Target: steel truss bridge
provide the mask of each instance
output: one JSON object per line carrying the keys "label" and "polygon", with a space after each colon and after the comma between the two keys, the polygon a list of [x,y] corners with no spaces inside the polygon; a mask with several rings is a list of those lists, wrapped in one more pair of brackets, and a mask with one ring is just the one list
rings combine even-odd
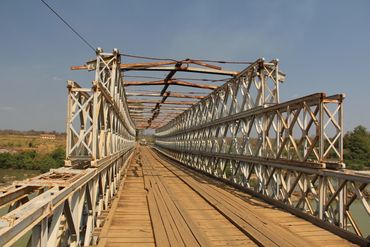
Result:
{"label": "steel truss bridge", "polygon": [[[153,58],[150,62],[121,63],[121,55],[117,49],[108,54],[98,48],[96,58],[82,66],[73,66],[72,70],[88,70],[96,73],[91,87],[83,87],[73,81],[68,81],[67,131],[65,166],[24,181],[16,182],[0,190],[0,246],[9,246],[24,241],[30,246],[209,246],[217,245],[240,246],[258,245],[263,246],[329,246],[354,245],[369,246],[369,224],[370,220],[369,193],[370,174],[346,170],[343,161],[343,94],[328,96],[323,92],[280,103],[279,89],[286,76],[279,68],[278,60],[267,61],[259,58],[240,71],[224,70],[213,61],[185,59],[179,61]],[[138,130],[146,128],[155,128],[155,143],[149,147],[138,144]],[[143,75],[148,72],[165,74],[159,78]],[[148,86],[162,88],[159,90],[144,90]],[[188,74],[189,78],[175,78],[179,74]],[[177,92],[169,91],[170,88],[184,89]]]}

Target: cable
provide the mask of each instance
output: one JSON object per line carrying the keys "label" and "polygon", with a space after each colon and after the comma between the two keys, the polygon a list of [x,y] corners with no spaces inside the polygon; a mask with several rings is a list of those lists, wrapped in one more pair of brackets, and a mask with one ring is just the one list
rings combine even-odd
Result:
{"label": "cable", "polygon": [[[59,14],[44,0],[40,0],[43,4],[53,12],[70,30],[74,33],[90,48],[94,51],[95,54],[96,50],[93,45],[89,42],[76,30]],[[155,60],[162,61],[170,61],[179,62],[182,60],[178,60],[169,58],[163,58],[144,56],[121,53],[120,55],[122,56],[141,59]],[[254,62],[236,61],[224,61],[216,60],[196,59],[187,59],[181,61],[192,60],[202,62],[208,62],[226,64],[251,64]]]}
{"label": "cable", "polygon": [[96,53],[96,49],[80,34],[65,20],[47,3],[43,0],[40,0],[43,4],[51,10],[64,24],[73,32],[87,45]]}

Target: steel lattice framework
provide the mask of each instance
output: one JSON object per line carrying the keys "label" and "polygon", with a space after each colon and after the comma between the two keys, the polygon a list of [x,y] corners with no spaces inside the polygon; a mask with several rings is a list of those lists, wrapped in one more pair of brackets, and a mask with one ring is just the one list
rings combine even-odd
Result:
{"label": "steel lattice framework", "polygon": [[3,189],[0,194],[0,208],[6,208],[8,213],[0,218],[0,246],[11,246],[22,236],[30,231],[32,236],[29,243],[30,246],[85,246],[96,244],[98,239],[94,230],[102,226],[102,220],[109,209],[111,200],[115,195],[125,176],[125,171],[135,144],[135,127],[129,115],[120,68],[120,55],[116,49],[111,53],[105,53],[101,50],[97,50],[97,59],[90,62],[95,72],[95,78],[92,88],[81,88],[76,82],[68,81],[67,139],[66,154],[66,167],[53,170],[27,181],[19,182]]}
{"label": "steel lattice framework", "polygon": [[120,152],[125,152],[133,147],[135,139],[136,131],[135,126],[129,116],[123,82],[120,70],[120,57],[118,51],[114,50],[113,54],[109,54],[98,51],[98,55],[96,61],[89,62],[94,66],[91,69],[95,70],[95,80],[92,88],[82,88],[75,82],[69,81],[68,86],[69,92],[68,96],[67,137],[67,164],[72,166],[74,162],[80,164],[80,160],[85,160],[92,161],[92,166],[96,166],[103,159],[108,158]]}
{"label": "steel lattice framework", "polygon": [[[155,148],[160,152],[190,167],[270,202],[356,243],[367,245],[366,233],[353,213],[353,208],[364,211],[363,217],[370,218],[369,195],[370,176],[365,173],[355,173],[344,169],[343,156],[343,95],[326,96],[323,92],[281,103],[279,93],[280,84],[286,77],[279,69],[278,60],[267,61],[259,59],[240,72],[223,70],[218,66],[206,63],[211,60],[184,60],[121,64],[121,56],[117,50],[107,54],[98,48],[96,58],[83,66],[75,66],[71,69],[86,69],[96,72],[92,87],[85,88],[73,81],[68,81],[67,135],[65,167],[52,170],[37,177],[8,186],[0,190],[0,209],[8,211],[0,219],[0,245],[10,246],[27,233],[31,233],[30,246],[56,246],[60,245],[81,246],[96,245],[103,219],[110,207],[110,203],[125,178],[127,164],[134,150],[137,129],[157,126]],[[224,85],[196,84],[193,78],[174,78],[175,74],[184,72],[231,77]],[[168,72],[163,80],[153,81],[124,81],[122,74],[132,71],[160,71]],[[208,96],[199,92],[177,92],[167,91],[170,86],[195,88],[199,90],[214,90]],[[160,91],[140,91],[126,93],[125,87],[163,85]],[[160,97],[160,100],[131,98],[127,97]],[[197,78],[203,81],[227,81],[224,79],[212,79]],[[167,97],[183,99],[167,101]]]}
{"label": "steel lattice framework", "polygon": [[279,104],[279,84],[283,75],[279,70],[277,60],[267,63],[260,59],[195,105],[155,132],[157,150],[188,166],[234,185],[305,218],[348,238],[360,240],[364,237],[359,226],[350,209],[356,200],[362,205],[366,215],[370,216],[370,208],[367,200],[370,178],[366,175],[360,176],[350,172],[333,171],[324,168],[339,169],[344,168],[343,159],[343,95],[327,96],[322,92]]}

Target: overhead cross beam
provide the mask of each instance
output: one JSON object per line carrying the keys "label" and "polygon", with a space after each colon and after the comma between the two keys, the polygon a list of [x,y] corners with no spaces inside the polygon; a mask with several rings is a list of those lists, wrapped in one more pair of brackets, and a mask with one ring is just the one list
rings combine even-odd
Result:
{"label": "overhead cross beam", "polygon": [[[176,73],[175,69],[168,74],[164,80],[164,86],[160,93],[160,95],[162,98],[161,102],[157,103],[154,108],[153,110],[153,114],[151,118],[148,123],[149,123],[149,126],[153,120],[158,116],[160,104],[162,104],[165,102],[169,95],[166,91],[167,90],[169,86],[169,82],[175,74]],[[180,62],[179,62],[175,64],[175,68],[181,68],[182,63]]]}
{"label": "overhead cross beam", "polygon": [[[162,95],[169,97],[178,98],[185,98],[198,99],[202,99],[206,97],[207,96],[195,95],[191,95],[179,93],[173,92],[166,92]],[[128,96],[142,96],[157,97],[161,97],[163,96],[159,93],[151,93],[133,92],[129,92],[125,94]]]}
{"label": "overhead cross beam", "polygon": [[[198,73],[202,73],[220,75],[235,76],[240,72],[234,71],[230,71],[222,70],[221,67],[204,63],[200,61],[192,60],[184,60],[179,62],[173,61],[158,62],[138,63],[124,64],[120,64],[120,69],[123,71],[135,71],[133,70],[142,71],[144,70],[149,71],[176,71]],[[90,61],[86,65],[78,66],[71,66],[71,70],[94,70],[96,66],[95,61]],[[190,67],[189,64],[191,63],[205,67],[210,67],[208,68]],[[179,66],[176,66],[176,64],[182,64]],[[175,65],[173,66],[164,66],[166,65]],[[185,66],[181,66],[181,65],[186,64]]]}
{"label": "overhead cross beam", "polygon": [[[201,73],[213,75],[224,75],[232,77],[237,76],[240,72],[223,70],[221,67],[216,65],[206,63],[210,60],[195,60],[187,58],[183,60],[161,59],[162,61],[120,64],[118,68],[121,72],[130,71],[167,71],[169,72],[163,80],[153,81],[128,81],[124,82],[124,86],[137,86],[162,85],[163,87],[159,92],[126,92],[127,100],[129,109],[148,109],[148,104],[156,104],[150,107],[152,116],[149,120],[149,126],[158,116],[161,110],[168,109],[160,107],[165,104],[190,106],[197,102],[189,101],[167,101],[167,97],[190,99],[195,99],[199,100],[208,97],[205,95],[196,95],[196,93],[183,93],[167,91],[170,85],[189,87],[212,90],[218,89],[218,85],[200,84],[193,82],[193,79],[184,79],[189,81],[178,80],[173,77],[178,72],[182,72]],[[73,70],[96,70],[96,60],[88,61],[85,66],[74,66],[70,68]],[[158,101],[146,99],[142,100],[132,99],[132,97],[161,97],[161,100]],[[174,110],[187,110],[188,108],[175,108]],[[135,113],[130,111],[131,114]]]}
{"label": "overhead cross beam", "polygon": [[[164,106],[159,107],[164,110],[179,110],[184,111],[188,109],[188,108],[183,107],[179,107],[171,106],[172,107]],[[128,108],[131,109],[152,109],[152,107],[151,106],[143,105],[128,105]]]}
{"label": "overhead cross beam", "polygon": [[218,86],[214,85],[205,84],[201,84],[190,82],[184,81],[180,81],[176,79],[172,79],[165,82],[164,80],[152,81],[125,81],[124,84],[126,86],[138,86],[157,85],[164,85],[168,84],[169,85],[173,85],[189,87],[197,88],[208,89],[213,90],[218,88]]}
{"label": "overhead cross beam", "polygon": [[135,104],[140,103],[151,104],[155,104],[157,105],[158,103],[163,104],[183,105],[192,105],[197,102],[191,101],[172,101],[160,102],[156,100],[128,100],[126,101],[130,104],[134,103]]}
{"label": "overhead cross beam", "polygon": [[189,66],[184,67],[168,66],[148,67],[124,67],[123,69],[121,65],[121,70],[126,71],[130,71],[135,70],[140,71],[176,71],[198,73],[212,74],[219,75],[235,76],[239,73],[235,71],[218,70],[214,69],[207,69],[195,67],[187,67]]}

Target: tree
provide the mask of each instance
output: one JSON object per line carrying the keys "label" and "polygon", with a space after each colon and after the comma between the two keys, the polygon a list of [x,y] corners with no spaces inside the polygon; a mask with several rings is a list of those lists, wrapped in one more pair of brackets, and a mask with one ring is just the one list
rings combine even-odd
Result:
{"label": "tree", "polygon": [[356,127],[352,132],[348,132],[344,137],[344,150],[345,148],[344,157],[344,161],[348,164],[348,168],[357,169],[370,169],[370,134],[365,127],[360,125]]}

